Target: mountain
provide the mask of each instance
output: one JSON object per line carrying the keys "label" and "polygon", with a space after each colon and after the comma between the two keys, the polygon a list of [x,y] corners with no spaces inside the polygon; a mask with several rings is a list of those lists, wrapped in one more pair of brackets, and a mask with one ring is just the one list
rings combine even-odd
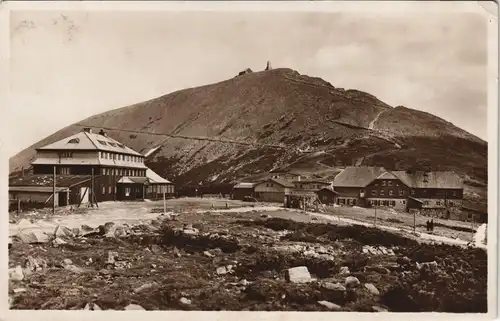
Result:
{"label": "mountain", "polygon": [[[323,177],[332,177],[345,165],[379,165],[390,169],[403,170],[413,167],[455,171],[462,175],[476,194],[484,195],[487,179],[487,143],[473,135],[436,116],[401,106],[392,107],[372,95],[357,90],[338,88],[321,79],[307,76],[290,69],[281,68],[257,72],[245,71],[231,79],[210,85],[182,90],[144,102],[93,116],[59,131],[24,150],[10,159],[11,173],[27,167],[35,155],[34,149],[80,131],[83,125],[97,129],[105,128],[109,135],[138,151],[148,155],[147,162],[152,169],[177,183],[180,188],[205,183],[228,183],[251,177],[257,177],[270,170],[280,168]],[[199,139],[187,139],[194,135]]]}

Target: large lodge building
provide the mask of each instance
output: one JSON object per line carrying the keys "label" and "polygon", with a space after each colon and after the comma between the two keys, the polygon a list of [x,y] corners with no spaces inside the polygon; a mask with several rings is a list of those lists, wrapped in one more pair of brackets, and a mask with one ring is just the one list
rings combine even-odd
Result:
{"label": "large lodge building", "polygon": [[53,178],[56,177],[56,204],[62,206],[72,204],[118,200],[142,200],[148,198],[156,199],[162,197],[164,192],[168,196],[174,195],[174,185],[151,170],[144,163],[144,156],[108,136],[105,132],[93,133],[90,128],[85,128],[82,132],[37,149],[36,159],[32,162],[33,174],[9,179],[9,193],[10,199],[39,202],[49,202],[53,196]]}

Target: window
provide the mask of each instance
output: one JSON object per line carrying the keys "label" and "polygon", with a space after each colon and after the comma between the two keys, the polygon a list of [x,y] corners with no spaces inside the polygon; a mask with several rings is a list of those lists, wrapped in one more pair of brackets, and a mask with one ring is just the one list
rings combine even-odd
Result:
{"label": "window", "polygon": [[104,152],[99,152],[100,158],[104,158]]}
{"label": "window", "polygon": [[115,184],[114,193],[117,194],[117,188]]}
{"label": "window", "polygon": [[395,206],[395,201],[391,201],[391,206]]}
{"label": "window", "polygon": [[101,168],[101,175],[105,175],[105,169],[103,168]]}
{"label": "window", "polygon": [[109,186],[109,194],[113,193],[112,192],[112,186]]}
{"label": "window", "polygon": [[60,174],[70,174],[70,168],[68,167],[64,167],[60,168]]}
{"label": "window", "polygon": [[60,155],[60,157],[65,158],[72,158],[73,154],[72,156],[72,152],[61,152]]}
{"label": "window", "polygon": [[393,190],[389,190],[389,194],[391,197],[394,193],[393,192]]}
{"label": "window", "polygon": [[70,140],[67,142],[70,144],[78,144],[80,140],[78,139],[80,138],[74,138]]}
{"label": "window", "polygon": [[400,190],[399,193],[400,196],[404,196],[404,190]]}
{"label": "window", "polygon": [[384,190],[380,190],[379,193],[380,196],[384,196]]}
{"label": "window", "polygon": [[436,201],[436,205],[439,206],[441,205],[441,202],[440,201]]}
{"label": "window", "polygon": [[453,207],[454,203],[450,201],[449,204],[451,207],[452,205]]}
{"label": "window", "polygon": [[404,205],[406,202],[407,201],[403,200],[400,202]]}
{"label": "window", "polygon": [[128,196],[126,197],[130,196],[131,189],[128,187],[126,187],[125,190],[125,196]]}
{"label": "window", "polygon": [[117,146],[115,143],[110,142],[108,142],[109,145],[114,147],[118,147]]}
{"label": "window", "polygon": [[106,192],[105,186],[102,186],[102,194],[104,195]]}
{"label": "window", "polygon": [[387,184],[387,186],[392,186],[392,181],[388,181]]}
{"label": "window", "polygon": [[425,205],[429,205],[429,201],[425,201],[424,204]]}
{"label": "window", "polygon": [[456,191],[453,191],[452,194],[453,197],[456,197],[457,195]]}
{"label": "window", "polygon": [[415,195],[415,190],[411,190],[411,195]]}
{"label": "window", "polygon": [[382,186],[386,186],[386,181],[382,181]]}
{"label": "window", "polygon": [[107,143],[106,142],[101,140],[97,140],[98,143],[102,145],[107,145]]}
{"label": "window", "polygon": [[377,195],[377,191],[376,190],[372,190],[371,193],[372,196],[376,196]]}

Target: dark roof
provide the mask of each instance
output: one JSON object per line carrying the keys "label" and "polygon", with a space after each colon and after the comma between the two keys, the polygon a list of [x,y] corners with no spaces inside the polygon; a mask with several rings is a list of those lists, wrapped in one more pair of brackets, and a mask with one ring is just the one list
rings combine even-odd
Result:
{"label": "dark roof", "polygon": [[323,188],[319,189],[316,193],[317,193],[321,191],[326,191],[332,193],[337,194],[339,193],[335,191],[330,188]]}
{"label": "dark roof", "polygon": [[316,183],[329,184],[331,183],[325,180],[317,179],[305,179],[303,180],[296,180],[292,182],[295,183]]}
{"label": "dark roof", "polygon": [[392,173],[403,182],[406,186],[413,188],[436,188],[463,189],[463,182],[460,176],[454,172],[450,171],[432,171],[430,172],[418,171],[410,173],[405,171],[393,171]]}
{"label": "dark roof", "polygon": [[[9,178],[9,186],[30,186],[49,187],[53,187],[53,175],[41,174],[33,174],[20,177]],[[91,175],[56,175],[56,187],[71,187],[91,180]]]}
{"label": "dark roof", "polygon": [[387,171],[382,167],[346,167],[343,171],[338,174],[334,179],[333,184],[334,187],[365,187],[382,174]]}
{"label": "dark roof", "polygon": [[[9,186],[9,192],[27,192],[46,193],[53,193],[53,187],[45,186]],[[68,191],[70,189],[67,187],[56,187],[55,191],[58,192],[64,191]]]}
{"label": "dark roof", "polygon": [[267,182],[271,182],[271,181],[284,187],[294,188],[293,187],[295,186],[290,182],[286,180],[282,179],[269,178],[271,179],[264,180],[256,184],[257,185]]}

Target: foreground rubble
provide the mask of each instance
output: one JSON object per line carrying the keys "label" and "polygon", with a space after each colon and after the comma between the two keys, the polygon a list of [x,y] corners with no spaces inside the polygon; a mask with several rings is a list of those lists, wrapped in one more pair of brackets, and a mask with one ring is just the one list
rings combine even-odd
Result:
{"label": "foreground rubble", "polygon": [[337,226],[316,222],[300,222],[273,217],[261,217],[259,212],[235,213],[221,215],[216,213],[185,213],[175,216],[165,216],[148,224],[140,224],[132,226],[110,223],[95,227],[83,226],[77,230],[59,227],[41,243],[31,237],[13,237],[9,260],[9,300],[12,309],[130,310],[258,310],[407,312],[420,311],[461,312],[486,312],[487,256],[483,249],[466,249],[453,246],[422,244],[397,234],[362,226]]}

